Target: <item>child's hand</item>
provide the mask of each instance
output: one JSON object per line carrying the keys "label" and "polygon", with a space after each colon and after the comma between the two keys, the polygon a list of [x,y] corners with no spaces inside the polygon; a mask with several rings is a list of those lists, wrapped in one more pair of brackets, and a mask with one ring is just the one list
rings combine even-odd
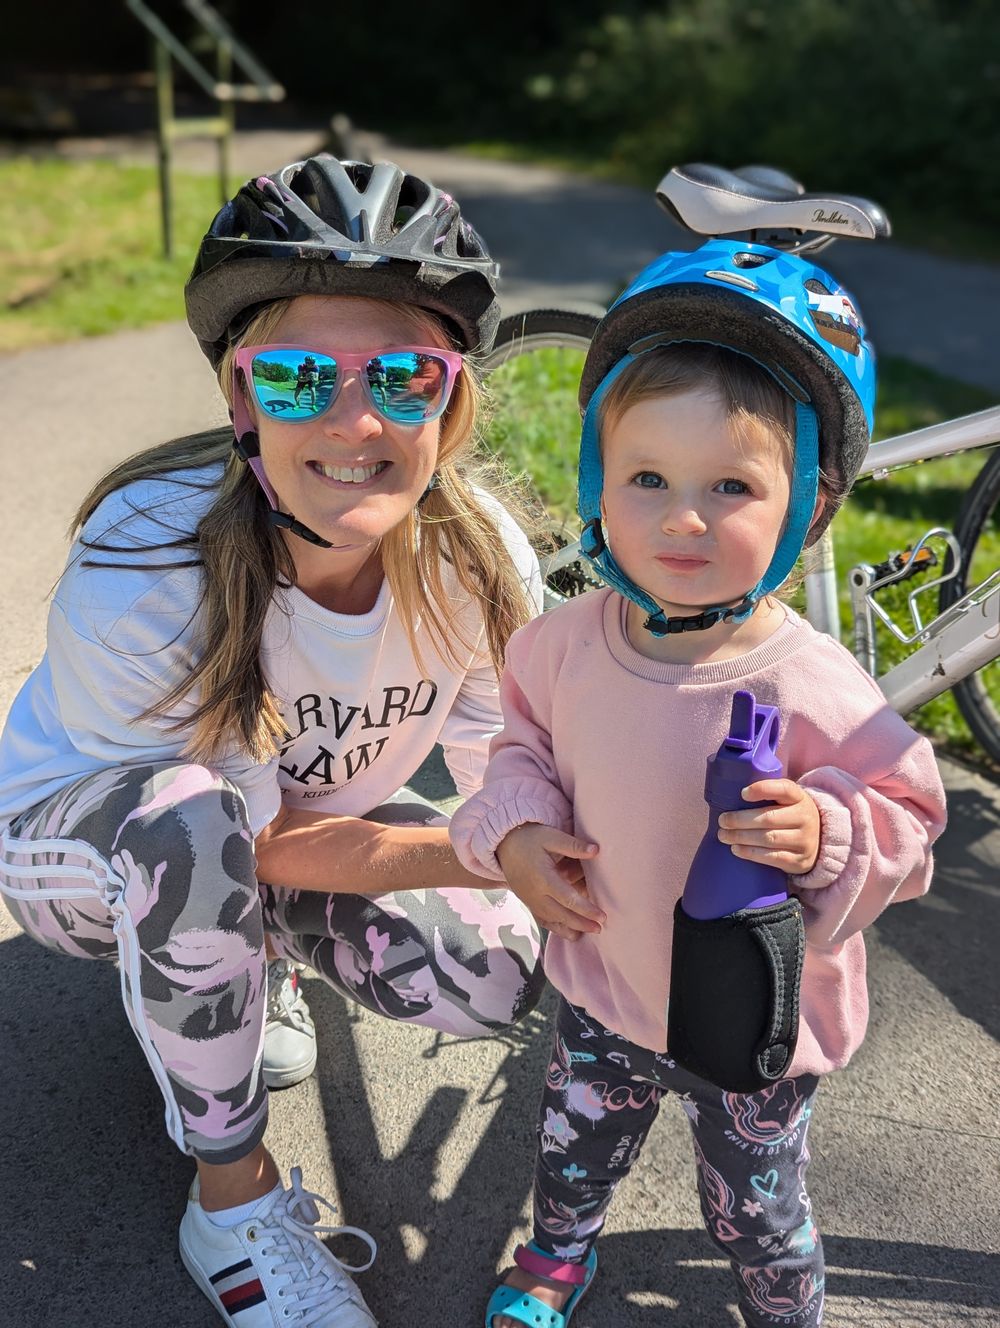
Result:
{"label": "child's hand", "polygon": [[595,857],[598,847],[545,825],[530,823],[519,826],[506,835],[496,850],[496,856],[511,889],[525,903],[540,925],[564,939],[575,940],[584,932],[600,931],[606,915],[587,896],[581,860]]}
{"label": "child's hand", "polygon": [[758,780],[741,791],[746,801],[765,801],[778,804],[768,808],[721,813],[719,820],[718,840],[729,845],[736,856],[777,868],[789,874],[806,874],[815,865],[820,843],[820,816],[816,803],[806,790],[790,779]]}

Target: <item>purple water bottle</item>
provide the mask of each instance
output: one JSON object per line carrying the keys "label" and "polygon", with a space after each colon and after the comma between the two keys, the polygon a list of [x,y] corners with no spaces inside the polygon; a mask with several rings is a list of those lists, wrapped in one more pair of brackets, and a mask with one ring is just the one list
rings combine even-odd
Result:
{"label": "purple water bottle", "polygon": [[787,874],[779,869],[736,857],[729,846],[718,841],[719,816],[722,812],[769,805],[744,801],[740,790],[759,779],[783,777],[783,768],[776,754],[779,731],[779,716],[776,706],[758,705],[752,692],[741,690],[734,693],[729,733],[716,754],[708,757],[704,796],[709,807],[709,825],[690,868],[682,896],[682,908],[689,917],[702,920],[718,918],[748,908],[762,908],[788,899]]}

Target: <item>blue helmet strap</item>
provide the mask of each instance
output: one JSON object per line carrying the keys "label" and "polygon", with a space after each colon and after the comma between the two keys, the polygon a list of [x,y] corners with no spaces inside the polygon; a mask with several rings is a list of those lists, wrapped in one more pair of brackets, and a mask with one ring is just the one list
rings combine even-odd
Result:
{"label": "blue helmet strap", "polygon": [[604,538],[600,506],[604,480],[598,424],[601,403],[614,380],[638,357],[630,352],[615,364],[593,393],[584,417],[581,436],[578,482],[578,511],[583,524],[580,550],[595,567],[605,582],[648,613],[644,627],[656,636],[709,628],[721,621],[744,622],[760,599],[786,580],[801,552],[811,523],[818,491],[819,464],[818,421],[814,407],[795,401],[796,423],[788,515],[783,532],[771,562],[760,581],[737,604],[708,606],[700,614],[667,617],[653,598],[631,581],[617,564]]}
{"label": "blue helmet strap", "polygon": [[754,602],[778,587],[787,579],[802,551],[812,521],[818,493],[819,469],[819,427],[816,412],[811,405],[795,402],[796,424],[792,480],[790,488],[789,509],[784,531],[768,568],[758,584],[750,593]]}

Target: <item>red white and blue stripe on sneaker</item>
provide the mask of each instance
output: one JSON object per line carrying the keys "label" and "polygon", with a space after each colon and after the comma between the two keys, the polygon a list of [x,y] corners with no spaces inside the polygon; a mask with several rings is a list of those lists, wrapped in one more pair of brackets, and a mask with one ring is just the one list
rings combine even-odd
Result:
{"label": "red white and blue stripe on sneaker", "polygon": [[227,1313],[233,1315],[264,1302],[267,1298],[261,1282],[254,1272],[251,1259],[244,1259],[216,1273],[210,1280],[213,1287]]}

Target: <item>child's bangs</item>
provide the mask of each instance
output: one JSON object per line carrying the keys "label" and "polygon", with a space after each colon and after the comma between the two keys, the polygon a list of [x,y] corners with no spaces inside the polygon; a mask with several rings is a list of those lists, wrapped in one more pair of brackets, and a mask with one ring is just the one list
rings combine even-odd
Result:
{"label": "child's bangs", "polygon": [[600,407],[600,431],[615,425],[630,407],[657,397],[680,395],[688,391],[713,394],[723,403],[738,446],[749,452],[777,447],[786,463],[791,464],[794,442],[795,414],[793,401],[766,370],[745,355],[708,343],[673,343],[639,355],[612,384]]}

